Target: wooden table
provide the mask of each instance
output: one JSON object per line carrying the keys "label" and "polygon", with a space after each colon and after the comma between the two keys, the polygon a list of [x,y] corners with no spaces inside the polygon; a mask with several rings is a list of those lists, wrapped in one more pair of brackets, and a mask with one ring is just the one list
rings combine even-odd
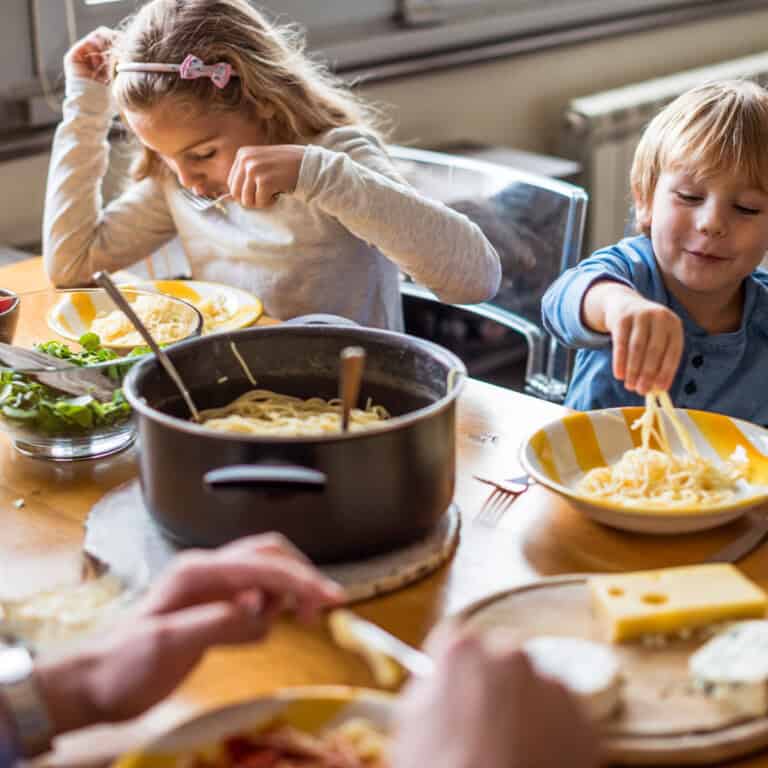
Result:
{"label": "wooden table", "polygon": [[[699,562],[745,530],[741,521],[712,532],[676,537],[654,537],[618,532],[589,522],[560,497],[536,486],[518,499],[494,528],[473,522],[489,492],[473,475],[503,479],[520,473],[516,455],[522,437],[562,413],[561,407],[470,379],[459,401],[457,501],[463,516],[460,544],[452,561],[430,577],[390,595],[360,604],[359,611],[412,644],[420,644],[432,626],[441,618],[483,596],[539,576],[588,571],[616,571]],[[101,727],[62,738],[50,763],[68,766],[107,755],[196,712],[262,694],[281,686],[333,683],[371,686],[369,672],[356,657],[336,649],[322,629],[308,631],[285,622],[260,646],[212,651],[176,694],[135,723],[119,727]],[[92,505],[108,490],[136,475],[134,449],[103,460],[63,465],[25,458],[17,453],[4,436],[0,440],[0,514],[2,518],[0,589],[47,579],[58,569],[63,573],[79,555],[83,523]],[[40,263],[37,259],[0,269],[0,286],[22,291],[45,286]],[[749,576],[768,587],[768,560],[762,547],[740,563]],[[768,755],[734,764],[740,766],[768,766]],[[24,497],[26,506],[17,510],[11,501]]]}

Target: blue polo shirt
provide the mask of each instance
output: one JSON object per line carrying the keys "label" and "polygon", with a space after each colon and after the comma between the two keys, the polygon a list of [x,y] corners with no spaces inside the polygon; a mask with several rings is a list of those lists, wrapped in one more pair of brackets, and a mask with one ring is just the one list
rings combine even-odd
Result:
{"label": "blue polo shirt", "polygon": [[683,323],[685,342],[680,367],[670,390],[670,396],[677,407],[713,411],[768,426],[768,272],[758,269],[745,279],[745,301],[741,327],[733,333],[711,335],[696,324],[686,311],[666,289],[653,253],[651,241],[645,235],[625,239],[615,245],[598,251],[559,277],[542,299],[544,326],[565,346],[578,349],[574,370],[569,386],[566,405],[577,410],[584,410],[644,404],[644,398],[628,390],[612,374],[612,347],[610,335],[592,332],[581,321],[581,308],[584,294],[596,280],[609,278],[628,285],[646,298],[667,306],[680,316]]}

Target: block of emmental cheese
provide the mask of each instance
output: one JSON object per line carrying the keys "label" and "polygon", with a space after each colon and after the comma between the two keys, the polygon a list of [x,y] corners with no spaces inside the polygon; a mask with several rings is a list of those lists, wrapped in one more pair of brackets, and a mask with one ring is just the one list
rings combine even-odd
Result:
{"label": "block of emmental cheese", "polygon": [[590,577],[588,581],[594,613],[605,627],[608,637],[615,642],[631,640],[646,636],[671,635],[728,620],[764,617],[768,606],[768,597],[762,589],[729,564],[708,564]]}
{"label": "block of emmental cheese", "polygon": [[693,684],[704,693],[714,698],[724,710],[731,714],[749,717],[759,717],[768,713],[768,621],[753,620],[733,623],[713,638],[689,658],[689,671]]}

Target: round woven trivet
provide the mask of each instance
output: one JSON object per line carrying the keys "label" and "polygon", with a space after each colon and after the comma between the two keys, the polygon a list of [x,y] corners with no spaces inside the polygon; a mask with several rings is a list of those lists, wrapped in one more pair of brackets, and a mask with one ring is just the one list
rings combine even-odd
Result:
{"label": "round woven trivet", "polygon": [[[141,589],[154,579],[178,550],[177,546],[164,537],[150,516],[144,504],[138,480],[132,480],[110,491],[93,506],[86,522],[85,549],[101,560],[132,589]],[[451,557],[458,539],[460,524],[459,508],[453,503],[433,531],[422,540],[404,548],[358,561],[319,566],[324,573],[344,586],[351,602],[357,601],[394,591],[431,573]]]}

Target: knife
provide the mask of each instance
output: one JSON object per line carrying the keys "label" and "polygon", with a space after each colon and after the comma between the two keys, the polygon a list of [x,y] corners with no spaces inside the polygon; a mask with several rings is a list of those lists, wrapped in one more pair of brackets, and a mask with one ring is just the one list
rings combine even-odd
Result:
{"label": "knife", "polygon": [[751,527],[743,534],[705,560],[710,563],[736,563],[759,546],[768,535],[768,514],[753,513],[749,516],[751,521]]}
{"label": "knife", "polygon": [[380,685],[393,688],[400,676],[391,666],[391,659],[395,660],[413,675],[419,677],[429,677],[434,671],[434,662],[427,654],[405,643],[379,626],[360,617],[348,610],[336,609],[329,614],[329,625],[333,639],[340,646],[363,656],[366,660]]}

